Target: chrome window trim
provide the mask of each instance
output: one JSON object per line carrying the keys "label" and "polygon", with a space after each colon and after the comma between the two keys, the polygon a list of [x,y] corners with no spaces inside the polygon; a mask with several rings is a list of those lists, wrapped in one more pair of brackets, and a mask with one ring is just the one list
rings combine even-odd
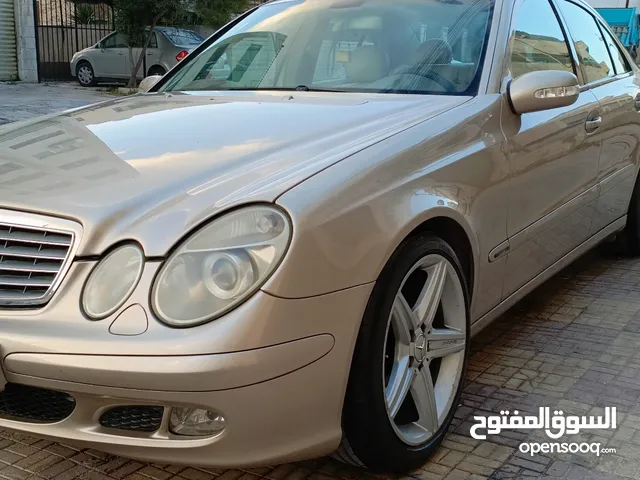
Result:
{"label": "chrome window trim", "polygon": [[0,209],[0,223],[19,228],[22,227],[67,235],[71,235],[71,245],[67,255],[60,268],[59,272],[51,285],[47,291],[42,297],[35,299],[23,300],[11,302],[7,302],[0,305],[0,311],[4,309],[16,307],[43,307],[51,300],[60,287],[74,260],[79,249],[83,234],[83,229],[81,225],[74,221],[55,217],[51,217],[43,215],[4,209]]}
{"label": "chrome window trim", "polygon": [[580,85],[580,92],[584,92],[613,82],[619,80],[630,77],[635,75],[635,72],[625,72],[625,73],[613,76],[605,77],[601,79],[582,85]]}

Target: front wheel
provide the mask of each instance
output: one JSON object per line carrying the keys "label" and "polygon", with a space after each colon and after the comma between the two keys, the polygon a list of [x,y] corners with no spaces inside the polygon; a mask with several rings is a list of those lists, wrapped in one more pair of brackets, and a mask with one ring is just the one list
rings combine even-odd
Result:
{"label": "front wheel", "polygon": [[76,77],[78,82],[81,86],[88,87],[95,86],[97,82],[95,76],[94,71],[91,65],[87,61],[83,61],[78,64],[76,71]]}
{"label": "front wheel", "polygon": [[629,256],[635,257],[640,256],[640,177],[636,182],[630,204],[627,217],[627,225],[620,239],[623,251]]}
{"label": "front wheel", "polygon": [[377,471],[388,473],[403,473],[422,466],[435,451],[446,433],[458,403],[468,355],[470,326],[468,290],[461,265],[453,249],[439,237],[427,234],[408,239],[395,253],[383,271],[373,291],[363,319],[354,354],[343,415],[344,438],[342,446],[336,454],[336,458]]}

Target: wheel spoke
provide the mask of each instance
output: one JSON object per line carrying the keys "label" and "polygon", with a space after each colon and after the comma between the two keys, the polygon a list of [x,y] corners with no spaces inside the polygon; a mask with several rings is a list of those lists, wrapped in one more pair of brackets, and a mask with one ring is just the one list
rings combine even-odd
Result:
{"label": "wheel spoke", "polygon": [[447,267],[444,261],[441,261],[431,266],[426,271],[428,275],[427,280],[419,296],[413,311],[419,320],[420,324],[424,325],[428,329],[432,324],[440,304],[447,274]]}
{"label": "wheel spoke", "polygon": [[433,381],[430,370],[428,365],[424,365],[418,372],[413,381],[411,388],[411,393],[418,412],[419,420],[415,423],[431,434],[436,432],[439,426],[438,414]]}
{"label": "wheel spoke", "polygon": [[408,345],[411,343],[412,333],[418,324],[418,319],[407,302],[402,293],[398,293],[393,304],[392,323],[396,340],[404,345]]}
{"label": "wheel spoke", "polygon": [[407,355],[394,363],[394,365],[385,394],[388,413],[390,418],[394,419],[405,400],[412,384],[415,374],[415,370],[410,367],[410,358]]}
{"label": "wheel spoke", "polygon": [[466,345],[466,335],[459,331],[451,329],[435,329],[427,336],[428,344],[428,358],[439,358],[454,354],[463,351]]}

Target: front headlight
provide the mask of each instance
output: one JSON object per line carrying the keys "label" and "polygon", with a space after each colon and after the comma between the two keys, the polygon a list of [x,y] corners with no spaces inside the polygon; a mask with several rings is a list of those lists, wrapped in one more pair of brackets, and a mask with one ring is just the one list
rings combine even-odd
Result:
{"label": "front headlight", "polygon": [[199,325],[221,316],[241,304],[260,288],[277,267],[286,252],[291,236],[291,227],[288,217],[277,208],[266,206],[252,206],[241,209],[220,217],[188,238],[167,260],[158,274],[152,290],[152,302],[156,315],[163,321],[171,326],[184,327]]}
{"label": "front headlight", "polygon": [[96,320],[105,318],[114,313],[123,305],[133,292],[141,277],[144,264],[144,255],[139,247],[132,245],[125,245],[114,250],[98,263],[89,276],[83,290],[82,299],[82,306],[85,313],[91,318]]}

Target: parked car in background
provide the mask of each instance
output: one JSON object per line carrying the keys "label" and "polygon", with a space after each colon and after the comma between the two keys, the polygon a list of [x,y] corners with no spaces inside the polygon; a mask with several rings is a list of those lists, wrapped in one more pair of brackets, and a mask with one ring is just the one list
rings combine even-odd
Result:
{"label": "parked car in background", "polygon": [[[71,70],[72,74],[82,86],[92,86],[101,81],[120,81],[129,80],[131,73],[129,51],[126,40],[123,35],[113,32],[94,45],[78,52],[73,57],[71,63]],[[192,30],[169,27],[155,27],[147,52],[145,60],[138,72],[139,80],[149,75],[163,75],[189,54],[194,49],[203,42],[204,38]],[[134,61],[139,58],[142,48],[133,48]]]}
{"label": "parked car in background", "polygon": [[[263,4],[216,33],[144,93],[0,129],[0,261],[1,429],[12,429],[132,458],[218,467],[269,465],[333,453],[343,461],[381,471],[412,471],[426,461],[446,435],[460,402],[471,337],[555,273],[602,241],[619,235],[631,255],[640,254],[640,188],[637,181],[640,150],[640,70],[597,12],[580,0],[284,0]],[[478,411],[458,410],[462,427]]]}

